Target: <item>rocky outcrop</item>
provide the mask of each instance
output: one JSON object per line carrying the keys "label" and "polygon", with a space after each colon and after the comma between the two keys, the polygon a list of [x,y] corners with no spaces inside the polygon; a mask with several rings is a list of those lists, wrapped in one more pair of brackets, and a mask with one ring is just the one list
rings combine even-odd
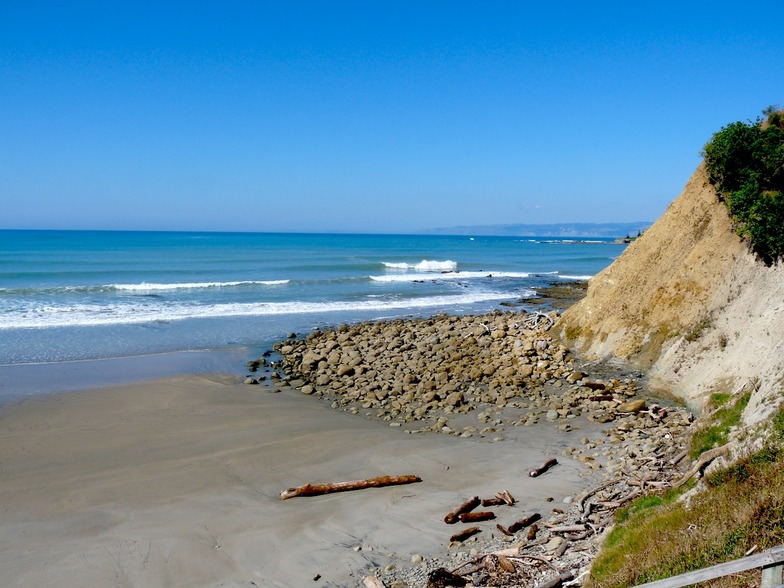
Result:
{"label": "rocky outcrop", "polygon": [[702,407],[707,397],[714,391],[731,392],[751,383],[757,390],[745,415],[748,425],[765,418],[781,400],[777,391],[784,373],[784,272],[780,266],[767,267],[756,259],[733,230],[730,217],[700,165],[681,194],[654,225],[627,248],[613,264],[590,281],[587,296],[564,314],[558,326],[562,337],[571,342],[581,356],[589,360],[620,361],[646,370],[653,385],[667,389],[694,408]]}

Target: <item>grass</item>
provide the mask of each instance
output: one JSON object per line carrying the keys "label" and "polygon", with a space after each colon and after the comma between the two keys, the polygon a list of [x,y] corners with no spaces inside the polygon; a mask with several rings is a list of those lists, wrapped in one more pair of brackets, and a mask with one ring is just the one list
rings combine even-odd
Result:
{"label": "grass", "polygon": [[[678,500],[681,491],[672,491],[641,497],[616,513],[616,523],[594,563],[586,587],[591,588],[623,588],[680,574],[744,556],[755,545],[758,552],[784,543],[784,433],[784,408],[770,420],[771,441],[768,446],[735,462],[731,467],[706,476],[704,489],[686,501]],[[714,416],[727,422],[739,419],[740,406],[748,404],[748,398],[742,397],[733,403],[727,395],[717,395],[712,400],[719,408]],[[708,585],[714,588],[746,587],[759,586],[760,571],[750,572],[712,581]]]}
{"label": "grass", "polygon": [[730,402],[730,394],[716,393],[712,395],[708,406],[718,407],[713,416],[711,424],[703,427],[695,432],[692,438],[690,454],[693,459],[697,458],[702,453],[727,442],[729,433],[732,428],[740,423],[742,413],[748,404],[751,396],[750,392],[743,395],[734,402]]}
{"label": "grass", "polygon": [[671,497],[643,498],[639,504],[633,503],[610,534],[593,566],[587,586],[594,588],[621,588],[664,578],[741,557],[754,545],[760,551],[784,542],[784,460],[779,452],[768,449],[765,456],[754,455],[741,461],[730,475],[712,475],[708,481],[709,489],[691,498],[688,505]]}

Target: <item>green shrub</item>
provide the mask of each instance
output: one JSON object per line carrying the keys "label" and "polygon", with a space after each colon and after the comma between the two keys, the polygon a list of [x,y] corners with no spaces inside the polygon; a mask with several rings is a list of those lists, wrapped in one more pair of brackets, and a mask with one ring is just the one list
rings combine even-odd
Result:
{"label": "green shrub", "polygon": [[740,235],[748,239],[752,249],[766,264],[772,264],[784,255],[784,131],[782,127],[782,111],[772,108],[766,109],[767,119],[747,123],[737,122],[729,124],[713,135],[702,151],[710,179],[726,203]]}

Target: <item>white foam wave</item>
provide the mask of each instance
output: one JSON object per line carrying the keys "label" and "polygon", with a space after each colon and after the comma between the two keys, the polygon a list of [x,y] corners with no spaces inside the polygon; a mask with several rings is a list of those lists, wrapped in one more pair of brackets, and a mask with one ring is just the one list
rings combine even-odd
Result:
{"label": "white foam wave", "polygon": [[558,277],[562,279],[567,280],[585,281],[590,279],[594,276],[590,275],[559,275]]}
{"label": "white foam wave", "polygon": [[423,260],[418,263],[407,263],[385,262],[383,264],[386,268],[400,270],[413,270],[421,272],[449,272],[456,271],[458,266],[457,262],[449,260],[444,261],[428,260]]}
{"label": "white foam wave", "polygon": [[172,283],[148,283],[144,282],[139,284],[113,284],[110,287],[116,290],[123,291],[144,292],[157,291],[169,291],[187,289],[222,288],[243,286],[262,285],[267,286],[288,284],[290,280],[267,280],[265,281],[241,281],[219,282]]}
{"label": "white foam wave", "polygon": [[395,274],[376,276],[369,276],[372,281],[391,283],[398,282],[415,282],[422,281],[470,279],[493,278],[513,278],[524,279],[530,277],[530,273],[520,272],[455,272],[443,273],[436,275],[424,273],[412,274]]}
{"label": "white foam wave", "polygon": [[163,323],[191,319],[237,317],[248,317],[360,311],[379,311],[410,308],[447,307],[490,301],[518,298],[520,293],[512,294],[495,292],[476,292],[450,296],[435,296],[416,299],[367,299],[359,301],[253,303],[238,303],[203,305],[181,305],[162,306],[154,304],[81,305],[40,307],[34,310],[19,310],[0,315],[0,329],[54,328],[128,324]]}

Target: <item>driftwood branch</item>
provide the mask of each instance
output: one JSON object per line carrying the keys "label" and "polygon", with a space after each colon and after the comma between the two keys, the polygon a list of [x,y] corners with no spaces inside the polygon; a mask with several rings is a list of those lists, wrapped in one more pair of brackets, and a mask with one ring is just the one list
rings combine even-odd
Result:
{"label": "driftwood branch", "polygon": [[729,443],[702,453],[695,464],[692,467],[684,476],[673,485],[673,488],[678,488],[687,482],[695,475],[712,461],[719,457],[727,454],[729,449]]}
{"label": "driftwood branch", "polygon": [[483,507],[492,506],[499,506],[505,504],[511,506],[515,504],[515,500],[508,490],[504,490],[503,492],[496,493],[495,497],[487,499],[482,499],[481,504]]}
{"label": "driftwood branch", "polygon": [[421,482],[421,478],[414,475],[404,475],[402,476],[384,476],[348,482],[330,483],[313,485],[309,484],[285,490],[280,493],[280,498],[283,500],[298,496],[314,496],[332,493],[357,490],[375,487],[382,487],[386,486],[407,484]]}
{"label": "driftwood branch", "polygon": [[479,505],[481,501],[478,496],[474,496],[449,513],[444,518],[444,522],[448,524],[455,524],[459,519],[460,515],[471,511]]}
{"label": "driftwood branch", "polygon": [[533,469],[529,471],[529,477],[536,477],[544,473],[559,462],[556,460],[558,459],[552,458],[547,460],[543,465],[537,468]]}
{"label": "driftwood branch", "polygon": [[542,517],[538,512],[512,523],[508,528],[505,528],[499,524],[496,527],[503,533],[508,536],[514,535],[517,532],[537,521]]}
{"label": "driftwood branch", "polygon": [[565,582],[569,581],[573,578],[573,574],[569,571],[561,573],[555,578],[547,582],[540,584],[535,588],[556,588],[560,586]]}

